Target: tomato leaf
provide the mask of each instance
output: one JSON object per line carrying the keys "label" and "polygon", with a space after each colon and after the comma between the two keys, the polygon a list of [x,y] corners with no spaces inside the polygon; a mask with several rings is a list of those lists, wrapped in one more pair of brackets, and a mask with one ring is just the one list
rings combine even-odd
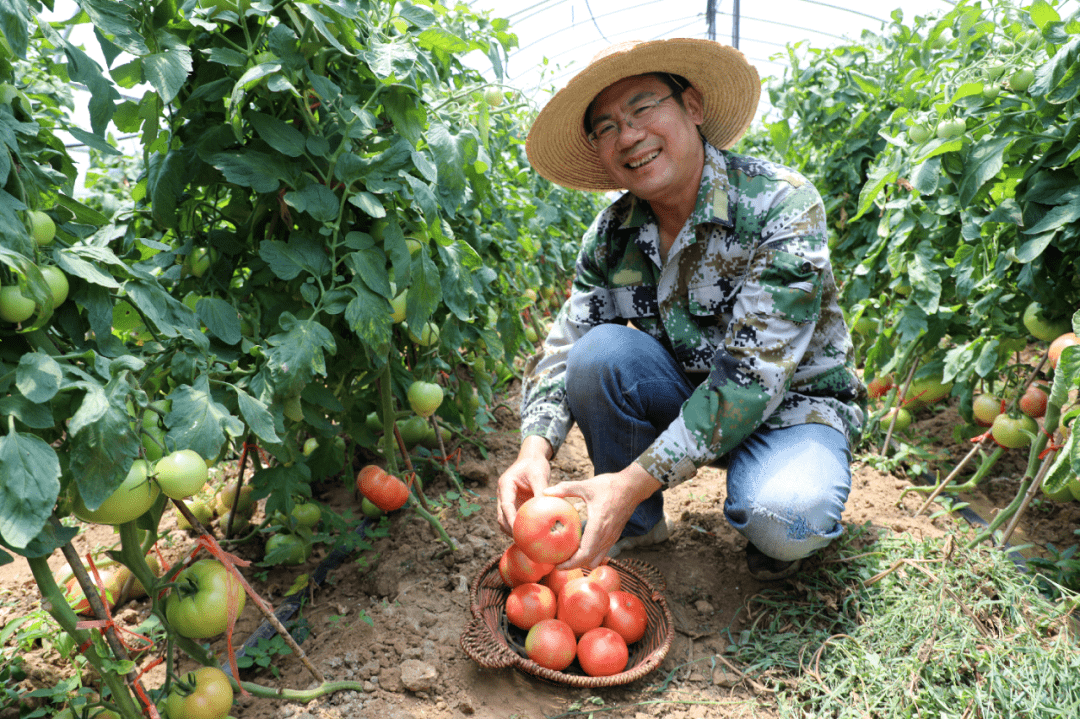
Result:
{"label": "tomato leaf", "polygon": [[1053,104],[1065,104],[1080,94],[1080,38],[1074,38],[1069,44],[1063,47],[1046,63],[1035,68],[1035,79],[1028,91],[1035,96],[1044,96],[1047,101]]}
{"label": "tomato leaf", "polygon": [[226,441],[226,435],[237,438],[245,433],[243,423],[231,414],[225,406],[215,401],[211,394],[208,375],[203,374],[196,379],[193,385],[183,385],[174,390],[168,397],[172,404],[165,423],[169,428],[167,437],[172,446],[193,450],[205,459],[217,457]]}
{"label": "tomato leaf", "polygon": [[996,176],[1002,169],[1004,165],[1004,151],[1014,142],[1011,137],[996,137],[988,140],[980,141],[972,147],[965,161],[964,173],[959,188],[960,202],[965,205],[969,205],[985,184]]}
{"label": "tomato leaf", "polygon": [[[385,298],[371,291],[365,284],[355,280],[349,285],[356,295],[346,307],[345,318],[350,328],[372,353],[378,355],[384,354],[386,348],[392,337],[390,307]],[[381,346],[383,351],[378,351]]]}
{"label": "tomato leaf", "polygon": [[258,112],[250,112],[246,117],[252,125],[259,137],[274,149],[290,157],[299,157],[303,155],[305,148],[305,136],[294,127],[275,117]]}
{"label": "tomato leaf", "polygon": [[311,181],[301,189],[288,192],[284,197],[284,202],[298,211],[307,213],[320,222],[329,222],[338,218],[339,201],[335,193],[323,184]]}
{"label": "tomato leaf", "polygon": [[160,47],[164,47],[164,52],[142,55],[143,70],[145,78],[154,88],[165,103],[171,102],[185,83],[192,68],[191,50],[175,36],[167,32],[159,31],[154,35]]}
{"label": "tomato leaf", "polygon": [[0,438],[0,476],[4,477],[0,485],[0,534],[8,544],[16,548],[24,548],[41,532],[49,518],[60,491],[60,463],[54,449],[45,441],[34,435],[11,432]]}
{"label": "tomato leaf", "polygon": [[40,352],[29,352],[20,357],[16,375],[16,385],[20,392],[31,402],[44,403],[52,399],[59,390],[63,377],[62,369],[59,363],[47,354]]}
{"label": "tomato leaf", "polygon": [[241,322],[235,307],[225,300],[218,298],[204,298],[200,298],[196,306],[196,314],[211,332],[223,342],[230,345],[234,345],[240,342],[242,338]]}
{"label": "tomato leaf", "polygon": [[273,444],[280,444],[281,440],[277,433],[273,416],[264,403],[256,399],[240,388],[234,386],[233,388],[237,395],[239,410],[241,415],[253,433],[266,443]]}
{"label": "tomato leaf", "polygon": [[141,444],[131,425],[132,419],[125,404],[132,387],[122,375],[113,379],[105,388],[87,381],[78,384],[88,390],[82,402],[70,421],[68,429],[71,435],[69,472],[77,479],[80,496],[88,509],[95,510],[123,483]]}
{"label": "tomato leaf", "polygon": [[271,378],[278,394],[283,397],[296,395],[316,375],[326,375],[325,352],[336,353],[336,342],[332,333],[320,323],[308,320],[299,320],[286,311],[278,321],[284,331],[268,338],[267,363]]}

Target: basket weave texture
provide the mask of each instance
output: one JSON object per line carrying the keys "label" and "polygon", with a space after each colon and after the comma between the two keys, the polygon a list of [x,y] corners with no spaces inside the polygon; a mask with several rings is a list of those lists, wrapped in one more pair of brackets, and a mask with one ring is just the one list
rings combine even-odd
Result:
{"label": "basket weave texture", "polygon": [[472,618],[461,635],[460,644],[464,652],[481,666],[488,669],[514,668],[552,682],[578,687],[607,687],[627,684],[641,678],[658,667],[670,649],[674,636],[674,621],[664,596],[666,583],[659,571],[643,561],[613,559],[608,562],[620,575],[623,590],[635,595],[643,602],[648,618],[646,633],[642,639],[630,645],[627,669],[615,675],[596,677],[585,675],[576,661],[563,672],[547,669],[529,659],[524,650],[525,633],[506,621],[505,604],[510,592],[497,571],[501,552],[479,572],[472,582],[470,593]]}

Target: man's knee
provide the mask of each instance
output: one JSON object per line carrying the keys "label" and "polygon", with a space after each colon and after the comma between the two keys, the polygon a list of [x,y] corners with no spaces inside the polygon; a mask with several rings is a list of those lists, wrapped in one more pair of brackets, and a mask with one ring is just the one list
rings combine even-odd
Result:
{"label": "man's knee", "polygon": [[788,493],[773,495],[766,491],[754,498],[746,509],[736,513],[734,524],[745,537],[767,555],[780,560],[789,561],[805,557],[826,546],[842,533],[841,517],[846,496],[823,488],[805,487],[795,494]]}

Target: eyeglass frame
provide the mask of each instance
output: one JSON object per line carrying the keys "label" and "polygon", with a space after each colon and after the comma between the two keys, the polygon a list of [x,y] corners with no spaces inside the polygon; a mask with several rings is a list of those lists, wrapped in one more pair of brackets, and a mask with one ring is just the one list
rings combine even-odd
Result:
{"label": "eyeglass frame", "polygon": [[[680,88],[659,99],[644,101],[623,115],[620,121],[613,119],[604,121],[616,127],[616,134],[613,139],[618,139],[622,131],[619,126],[624,125],[632,129],[637,129],[631,121],[631,115],[644,109],[648,110],[643,118],[637,118],[640,120],[644,119],[646,123],[640,127],[647,127],[651,123],[654,112],[664,101],[681,95],[685,88]],[[586,138],[592,148],[598,151],[600,138],[598,135],[599,127],[587,133]],[[606,127],[605,123],[600,127]]]}

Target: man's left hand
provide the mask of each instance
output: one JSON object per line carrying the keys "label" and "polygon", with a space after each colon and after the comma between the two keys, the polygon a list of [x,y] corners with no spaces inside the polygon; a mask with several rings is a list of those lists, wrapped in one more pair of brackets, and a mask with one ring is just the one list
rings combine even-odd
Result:
{"label": "man's left hand", "polygon": [[587,480],[562,482],[546,488],[544,494],[550,496],[568,497],[573,496],[584,500],[588,519],[578,551],[565,562],[555,568],[562,569],[581,567],[595,568],[601,564],[609,551],[619,539],[624,528],[638,505],[663,485],[639,465],[635,463],[620,472],[598,475]]}

